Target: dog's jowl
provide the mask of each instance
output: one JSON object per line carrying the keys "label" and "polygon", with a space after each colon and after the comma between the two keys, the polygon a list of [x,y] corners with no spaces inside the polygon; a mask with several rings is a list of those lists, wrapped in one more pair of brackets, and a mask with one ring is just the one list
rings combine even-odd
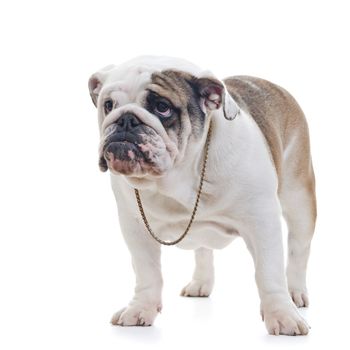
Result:
{"label": "dog's jowl", "polygon": [[[118,207],[121,230],[131,255],[136,278],[135,294],[128,305],[113,315],[112,324],[124,326],[147,326],[152,324],[162,307],[162,277],[160,260],[161,244],[176,244],[180,248],[195,250],[195,267],[192,281],[182,289],[181,296],[209,297],[214,283],[213,250],[223,248],[239,236],[243,238],[254,260],[257,286],[261,302],[261,313],[269,334],[304,335],[308,333],[309,327],[296,308],[308,306],[309,301],[306,284],[306,270],[316,217],[315,186],[307,124],[303,113],[294,98],[284,89],[263,79],[246,76],[236,76],[221,80],[187,61],[173,58],[149,56],[137,58],[118,66],[109,66],[92,75],[89,81],[90,94],[98,112],[100,134],[99,165],[102,171],[109,171]],[[288,262],[285,270],[281,228],[281,213],[288,226]]]}

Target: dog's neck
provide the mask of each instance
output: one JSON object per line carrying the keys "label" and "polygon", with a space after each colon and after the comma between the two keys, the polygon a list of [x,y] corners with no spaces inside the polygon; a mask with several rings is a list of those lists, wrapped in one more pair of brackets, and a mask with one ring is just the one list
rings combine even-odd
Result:
{"label": "dog's neck", "polygon": [[[193,206],[198,192],[201,174],[203,166],[205,152],[205,148],[209,127],[209,119],[205,126],[203,136],[200,140],[192,141],[190,139],[183,159],[179,162],[165,175],[149,182],[147,180],[142,182],[141,186],[134,186],[141,190],[145,190],[153,192],[158,195],[164,196],[172,199],[184,206],[190,208]],[[222,115],[212,113],[211,117],[212,129],[213,129],[211,143],[209,147],[209,153],[208,168],[218,168],[212,163],[218,161],[217,157],[212,157],[211,154],[214,151],[216,142],[215,135],[223,131],[216,129],[221,129],[220,122],[225,120]],[[203,189],[204,194],[206,189],[205,183],[208,178],[206,174]]]}
{"label": "dog's neck", "polygon": [[[145,194],[149,193],[153,199],[154,195],[165,197],[174,200],[191,211],[198,192],[205,150],[206,135],[209,127],[209,122],[205,128],[205,132],[202,139],[192,147],[187,147],[188,150],[182,161],[175,165],[174,168],[165,175],[156,179],[140,178],[128,179],[127,182],[133,187],[138,189]],[[225,160],[228,151],[231,153],[231,158],[230,168],[241,161],[232,155],[243,146],[245,133],[240,126],[243,120],[237,120],[229,122],[225,119],[220,111],[212,114],[212,133],[209,151],[207,169],[202,193],[208,195],[207,190],[210,184],[211,192],[215,188],[220,189],[227,179],[226,166]],[[227,172],[231,172],[232,177],[234,170],[227,169]],[[222,140],[230,140],[224,144]],[[224,133],[229,133],[230,135],[226,137]],[[235,127],[230,123],[236,123]],[[217,169],[222,169],[218,173]],[[237,152],[238,156],[241,153]]]}
{"label": "dog's neck", "polygon": [[186,207],[191,207],[195,201],[199,186],[201,173],[203,165],[205,150],[205,139],[198,144],[196,149],[186,154],[183,161],[175,166],[168,174],[160,178],[156,182],[156,191],[161,195],[172,198]]}
{"label": "dog's neck", "polygon": [[166,174],[158,178],[128,178],[127,181],[131,186],[138,189],[142,192],[152,193],[156,195],[164,196],[172,199],[186,207],[193,204],[198,191],[199,182],[203,164],[205,149],[206,137],[209,125],[206,125],[203,138],[198,142],[190,142],[189,146],[182,160],[175,164],[175,166]]}

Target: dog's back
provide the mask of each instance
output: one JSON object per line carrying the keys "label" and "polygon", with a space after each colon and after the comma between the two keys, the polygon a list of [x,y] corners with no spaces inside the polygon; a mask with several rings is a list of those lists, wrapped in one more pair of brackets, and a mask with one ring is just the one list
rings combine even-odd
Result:
{"label": "dog's back", "polygon": [[261,130],[268,144],[275,167],[279,178],[280,186],[286,171],[286,166],[290,168],[292,163],[294,169],[287,169],[297,176],[313,177],[312,170],[308,129],[304,114],[295,99],[284,89],[268,81],[258,78],[247,76],[235,76],[224,80],[228,91],[242,109],[249,113],[253,118]]}

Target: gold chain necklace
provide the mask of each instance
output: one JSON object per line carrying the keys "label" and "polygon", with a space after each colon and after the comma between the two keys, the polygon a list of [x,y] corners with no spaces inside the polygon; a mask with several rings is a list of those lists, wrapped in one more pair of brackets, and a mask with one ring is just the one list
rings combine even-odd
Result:
{"label": "gold chain necklace", "polygon": [[174,245],[178,243],[183,240],[189,231],[195,218],[200,198],[202,192],[202,188],[205,174],[209,148],[211,135],[212,126],[210,121],[206,142],[205,147],[205,152],[203,164],[200,179],[199,187],[196,199],[190,220],[185,230],[181,236],[177,239],[173,241],[165,241],[160,239],[152,230],[149,224],[144,211],[139,192],[137,189],[134,189],[137,202],[138,206],[141,216],[146,228],[149,233],[155,240],[161,244],[169,246]]}

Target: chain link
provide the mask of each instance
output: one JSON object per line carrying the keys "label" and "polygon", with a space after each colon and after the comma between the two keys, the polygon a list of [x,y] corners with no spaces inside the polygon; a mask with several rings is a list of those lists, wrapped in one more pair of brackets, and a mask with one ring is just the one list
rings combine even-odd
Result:
{"label": "chain link", "polygon": [[211,135],[212,125],[210,121],[206,142],[205,148],[205,152],[202,169],[200,179],[199,187],[196,199],[190,220],[185,230],[181,236],[177,239],[173,241],[165,241],[160,239],[152,230],[146,217],[141,200],[140,194],[138,190],[134,188],[137,203],[141,216],[146,228],[149,233],[155,240],[161,244],[169,246],[174,245],[178,243],[183,240],[189,231],[195,218],[199,203],[203,185],[207,162]]}

